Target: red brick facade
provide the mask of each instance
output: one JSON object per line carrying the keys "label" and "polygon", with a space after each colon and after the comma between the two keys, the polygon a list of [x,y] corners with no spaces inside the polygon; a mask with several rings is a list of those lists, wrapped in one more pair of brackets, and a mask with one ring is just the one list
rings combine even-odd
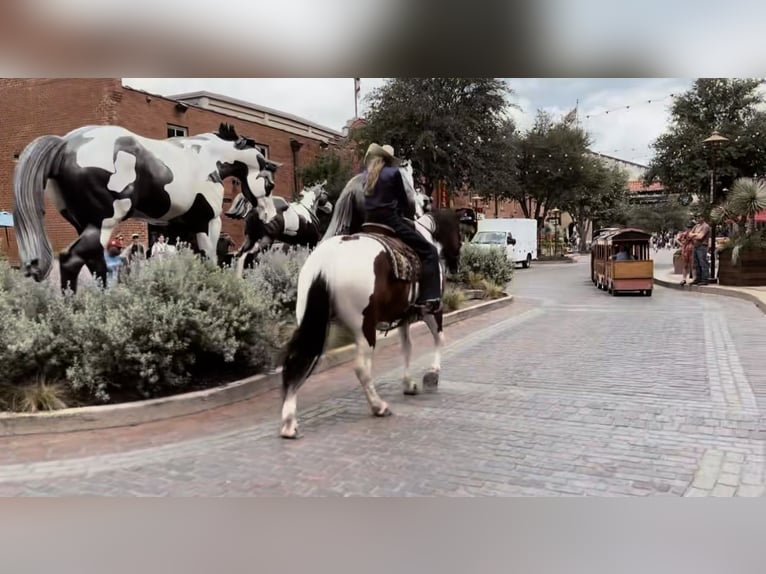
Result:
{"label": "red brick facade", "polygon": [[[176,107],[176,101],[124,87],[120,79],[106,79],[0,79],[0,211],[13,211],[13,172],[16,156],[36,137],[47,134],[62,135],[76,128],[91,124],[117,124],[146,137],[166,139],[168,124],[187,128],[190,135],[216,130],[221,122],[231,123],[240,134],[249,136],[268,148],[269,159],[282,164],[277,171],[275,194],[288,198],[292,197],[294,169],[290,138],[305,144],[298,153],[299,167],[311,161],[320,151],[320,141],[190,105],[183,111]],[[48,201],[46,209],[46,225],[55,253],[64,248],[76,238],[75,232]],[[129,219],[118,227],[115,235],[121,233],[128,239],[132,233],[139,233],[145,245],[149,240],[147,224]],[[237,245],[243,241],[243,224],[223,217],[223,231],[229,232]],[[9,230],[10,246],[5,246],[5,233],[0,233],[0,253],[6,253],[14,264],[19,262],[13,232]],[[230,200],[233,194],[227,185],[226,197]]]}

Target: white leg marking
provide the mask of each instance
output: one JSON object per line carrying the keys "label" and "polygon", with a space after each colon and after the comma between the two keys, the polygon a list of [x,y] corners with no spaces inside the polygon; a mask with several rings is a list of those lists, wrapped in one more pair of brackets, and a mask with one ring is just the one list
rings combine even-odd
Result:
{"label": "white leg marking", "polygon": [[434,358],[431,369],[424,375],[423,380],[424,386],[433,388],[438,385],[441,362],[441,350],[444,344],[444,335],[443,331],[438,331],[438,326],[434,315],[426,315],[424,320],[432,334],[434,341]]}
{"label": "white leg marking", "polygon": [[296,413],[297,409],[297,393],[290,391],[287,395],[283,404],[282,411],[282,419],[281,436],[287,438],[294,438],[297,433],[297,417]]}
{"label": "white leg marking", "polygon": [[377,416],[384,416],[390,413],[387,403],[380,398],[375,388],[372,376],[372,360],[373,350],[361,334],[357,335],[357,353],[356,362],[354,370],[362,386],[373,414]]}
{"label": "white leg marking", "polygon": [[107,189],[114,192],[121,192],[129,185],[135,182],[137,176],[135,168],[136,162],[136,157],[129,153],[123,151],[119,151],[116,156],[114,163],[114,172],[107,184]]}
{"label": "white leg marking", "polygon": [[402,381],[404,394],[409,395],[415,395],[419,393],[419,384],[413,380],[410,374],[410,368],[412,349],[412,341],[410,335],[410,327],[408,323],[398,328],[399,332],[404,361],[404,369]]}
{"label": "white leg marking", "polygon": [[130,211],[132,204],[131,200],[127,199],[118,199],[113,202],[113,209],[114,215],[111,217],[103,220],[101,225],[100,240],[103,248],[105,248],[109,241],[114,228],[118,223],[122,221],[126,214]]}

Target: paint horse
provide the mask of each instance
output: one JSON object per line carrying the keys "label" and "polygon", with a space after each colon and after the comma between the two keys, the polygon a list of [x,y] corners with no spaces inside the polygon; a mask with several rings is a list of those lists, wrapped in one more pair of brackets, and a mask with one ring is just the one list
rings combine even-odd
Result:
{"label": "paint horse", "polygon": [[[336,320],[352,331],[356,346],[355,372],[374,416],[391,415],[389,407],[377,393],[372,376],[373,358],[377,332],[398,327],[404,357],[403,391],[407,396],[420,393],[419,384],[412,379],[409,372],[412,349],[409,324],[423,318],[434,336],[435,349],[433,367],[423,376],[423,385],[432,389],[438,385],[443,337],[442,311],[424,315],[411,307],[417,296],[421,264],[416,253],[395,237],[387,227],[365,223],[361,232],[350,235],[343,234],[324,239],[308,257],[299,275],[296,314],[298,326],[288,345],[283,367],[283,390],[281,436],[285,438],[297,438],[297,392],[310,375],[323,352],[330,322]],[[437,247],[441,261],[445,261],[452,272],[457,271],[461,242],[458,216],[452,210],[439,210],[422,216],[414,223],[422,236]]]}
{"label": "paint horse", "polygon": [[[337,200],[331,219],[323,236],[323,240],[342,234],[352,234],[360,231],[365,220],[364,197],[364,173],[360,173],[351,178],[344,188]],[[403,179],[405,190],[410,201],[408,212],[404,215],[409,219],[417,219],[431,210],[431,199],[420,190],[415,188],[412,166],[409,162],[402,162],[399,168]]]}
{"label": "paint horse", "polygon": [[218,132],[159,140],[144,137],[117,126],[84,126],[61,137],[52,135],[41,136],[29,144],[20,155],[14,176],[14,216],[20,256],[25,274],[40,282],[49,276],[53,263],[52,247],[44,225],[44,197],[49,196],[57,210],[77,231],[79,237],[60,254],[61,288],[76,291],[78,275],[84,264],[105,287],[107,271],[104,252],[116,225],[127,219],[134,218],[158,225],[176,225],[195,233],[199,247],[211,260],[216,261],[216,245],[221,227],[224,181],[231,176],[242,182],[242,192],[264,221],[274,218],[276,211],[271,195],[277,164],[270,162],[256,149],[254,140],[239,136],[231,125],[221,123]]}
{"label": "paint horse", "polygon": [[319,243],[328,222],[327,213],[332,211],[332,204],[328,201],[324,187],[325,182],[303,189],[297,202],[287,203],[283,198],[273,197],[277,215],[266,223],[254,215],[248,202],[242,195],[237,196],[226,216],[236,219],[245,219],[245,242],[235,256],[237,260],[237,272],[241,276],[248,261],[255,257],[257,253],[268,248],[274,243],[278,242],[288,246],[304,246],[312,249]]}

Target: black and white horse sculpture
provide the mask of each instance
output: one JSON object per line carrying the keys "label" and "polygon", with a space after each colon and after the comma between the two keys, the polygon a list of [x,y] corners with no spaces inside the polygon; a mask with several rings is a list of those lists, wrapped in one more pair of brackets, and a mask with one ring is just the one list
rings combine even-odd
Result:
{"label": "black and white horse sculpture", "polygon": [[271,196],[277,164],[267,160],[255,146],[254,140],[239,136],[231,125],[221,123],[218,132],[160,140],[143,137],[118,126],[84,126],[61,137],[52,135],[41,136],[29,144],[20,155],[14,177],[14,219],[22,267],[27,275],[40,282],[49,276],[53,263],[53,252],[44,224],[44,196],[48,195],[59,212],[77,231],[79,237],[60,254],[61,287],[76,290],[78,275],[84,264],[105,286],[106,274],[104,251],[116,226],[125,219],[134,218],[158,225],[178,225],[195,234],[199,247],[211,260],[216,261],[216,244],[220,233],[223,204],[224,181],[231,176],[241,182],[243,195],[255,207],[259,218],[264,221],[274,218],[277,212]]}
{"label": "black and white horse sculpture", "polygon": [[249,203],[241,194],[234,199],[231,209],[225,214],[230,218],[245,220],[245,242],[236,255],[238,274],[242,274],[247,263],[259,253],[275,243],[281,243],[287,246],[301,246],[313,248],[317,245],[329,223],[329,216],[333,211],[324,188],[326,181],[303,190],[298,201],[290,203],[274,195],[273,199],[277,213],[275,217],[265,222],[253,212]]}

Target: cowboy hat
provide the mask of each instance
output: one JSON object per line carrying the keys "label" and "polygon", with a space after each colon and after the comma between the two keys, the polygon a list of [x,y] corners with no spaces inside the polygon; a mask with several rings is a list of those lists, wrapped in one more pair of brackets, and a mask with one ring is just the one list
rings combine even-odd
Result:
{"label": "cowboy hat", "polygon": [[394,150],[392,146],[387,144],[382,146],[376,143],[371,143],[369,146],[365,155],[365,161],[370,156],[375,156],[382,157],[389,160],[394,165],[399,165],[402,161],[394,155]]}

